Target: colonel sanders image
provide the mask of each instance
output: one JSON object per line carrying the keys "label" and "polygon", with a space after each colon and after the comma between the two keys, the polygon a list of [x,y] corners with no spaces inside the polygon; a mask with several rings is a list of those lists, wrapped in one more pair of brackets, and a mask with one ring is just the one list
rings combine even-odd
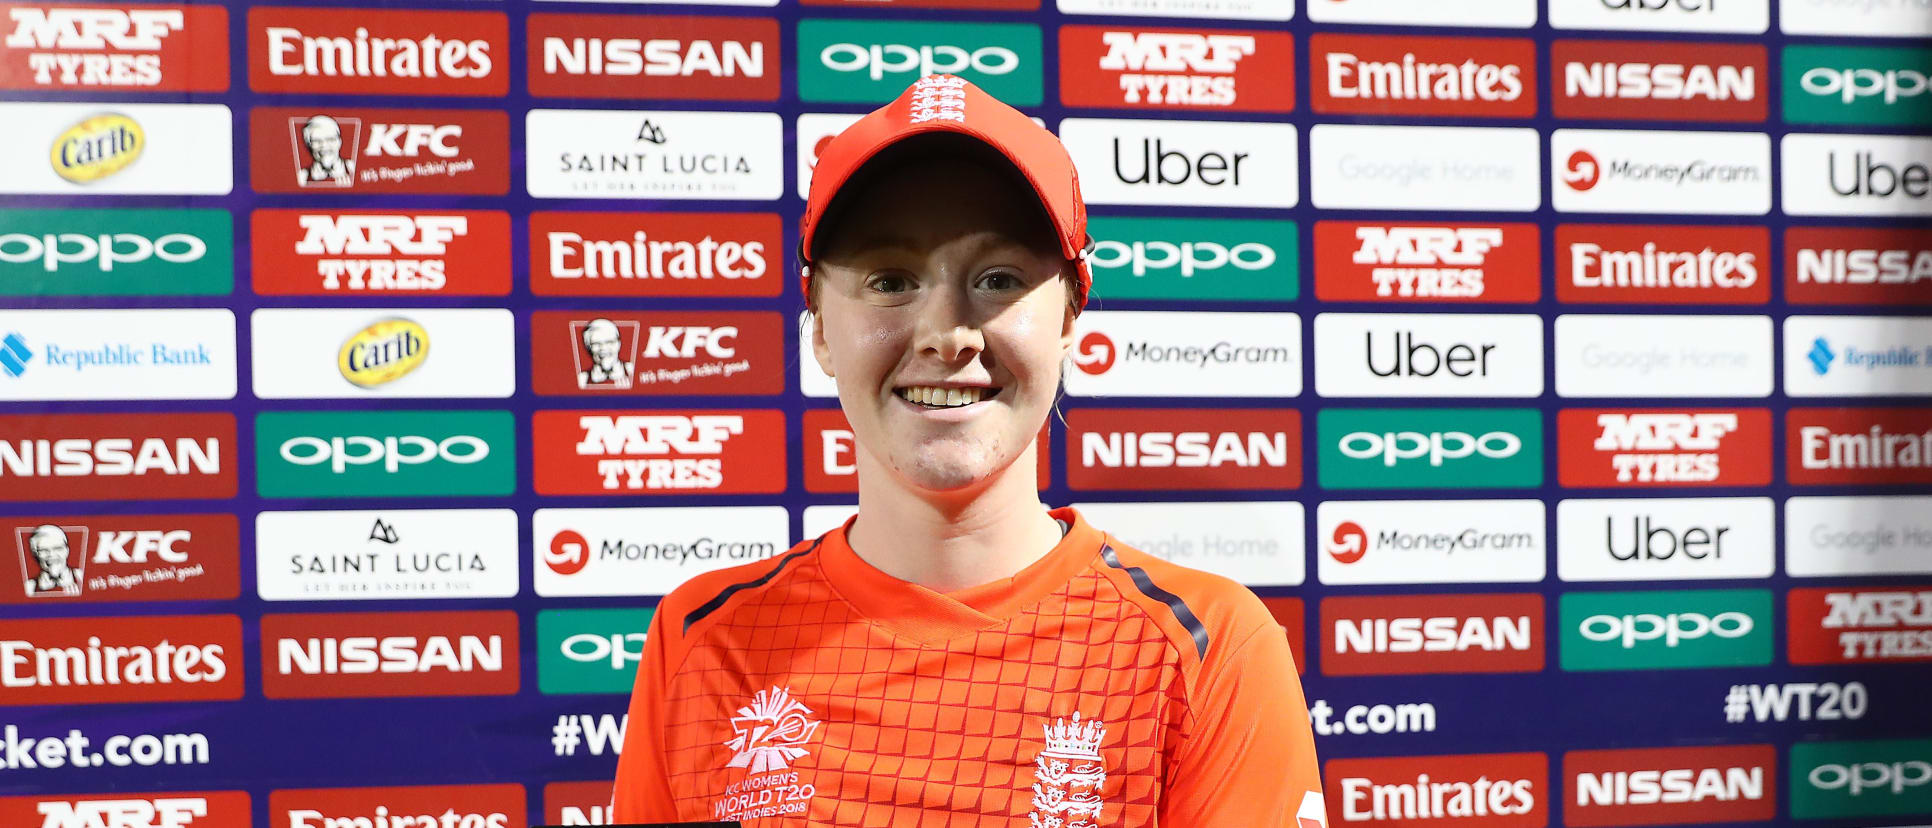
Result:
{"label": "colonel sanders image", "polygon": [[28,541],[29,550],[38,567],[38,575],[29,577],[25,582],[25,589],[28,596],[76,595],[80,594],[79,575],[69,564],[69,545],[67,536],[59,527],[52,525],[41,525],[34,530]]}
{"label": "colonel sanders image", "polygon": [[618,325],[610,320],[600,317],[584,325],[580,333],[582,349],[578,364],[584,366],[584,358],[588,357],[589,365],[578,373],[578,382],[580,389],[602,388],[629,389],[632,383],[633,362],[620,359],[622,344]]}
{"label": "colonel sanders image", "polygon": [[316,115],[307,120],[299,130],[300,140],[310,161],[306,168],[297,169],[298,184],[307,187],[347,187],[353,184],[354,160],[342,158],[343,135],[341,127],[335,119],[325,115]]}

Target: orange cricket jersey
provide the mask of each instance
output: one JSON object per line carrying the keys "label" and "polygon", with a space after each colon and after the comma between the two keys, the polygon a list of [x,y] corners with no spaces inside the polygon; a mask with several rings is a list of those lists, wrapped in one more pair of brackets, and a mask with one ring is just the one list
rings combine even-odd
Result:
{"label": "orange cricket jersey", "polygon": [[883,574],[852,552],[843,526],[770,560],[698,576],[663,599],[652,619],[634,691],[614,792],[616,822],[739,820],[750,826],[913,826],[1053,828],[1264,828],[1325,826],[1309,717],[1285,635],[1257,598],[1240,583],[1156,559],[1096,530],[1070,508],[1052,512],[1072,527],[1052,552],[1009,579],[953,593],[936,592]]}

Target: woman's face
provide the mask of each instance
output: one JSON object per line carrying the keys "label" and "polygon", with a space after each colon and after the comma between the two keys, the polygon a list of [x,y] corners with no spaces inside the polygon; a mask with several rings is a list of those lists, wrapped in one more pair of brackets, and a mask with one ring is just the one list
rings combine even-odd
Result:
{"label": "woman's face", "polygon": [[1056,393],[1062,360],[1072,343],[1073,319],[1067,305],[1063,259],[1040,223],[1045,221],[1032,195],[993,171],[969,162],[909,164],[886,174],[848,210],[817,264],[818,308],[812,346],[821,367],[836,379],[840,399],[859,446],[902,484],[933,492],[959,491],[985,483],[1015,460],[1040,431]]}

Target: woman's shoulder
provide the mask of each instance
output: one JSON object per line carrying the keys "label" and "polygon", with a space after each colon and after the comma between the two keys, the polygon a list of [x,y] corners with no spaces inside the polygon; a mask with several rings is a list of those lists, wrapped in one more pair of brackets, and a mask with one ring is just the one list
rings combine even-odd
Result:
{"label": "woman's shoulder", "polygon": [[1228,577],[1182,565],[1142,551],[1111,535],[1106,535],[1101,554],[1100,569],[1115,580],[1126,597],[1147,608],[1156,618],[1171,618],[1192,638],[1203,655],[1212,643],[1242,641],[1259,629],[1279,625],[1262,601],[1248,587]]}
{"label": "woman's shoulder", "polygon": [[685,633],[709,616],[714,616],[727,607],[756,599],[779,582],[786,573],[794,570],[817,549],[823,536],[802,541],[781,553],[764,559],[698,574],[676,587],[659,602],[656,613],[669,616],[666,622],[676,619],[675,632]]}

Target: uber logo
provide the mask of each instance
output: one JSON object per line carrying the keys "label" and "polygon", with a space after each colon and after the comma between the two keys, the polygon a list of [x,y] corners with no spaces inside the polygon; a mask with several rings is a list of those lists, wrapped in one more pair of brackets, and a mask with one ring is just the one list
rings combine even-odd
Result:
{"label": "uber logo", "polygon": [[1768,397],[1773,389],[1771,324],[1768,316],[1636,315],[1601,315],[1565,314],[1555,319],[1555,378],[1558,396],[1596,398]]}
{"label": "uber logo", "polygon": [[1543,342],[1541,317],[1531,314],[1383,314],[1321,313],[1315,319],[1316,392],[1325,397],[1537,397],[1543,392]]}
{"label": "uber logo", "polygon": [[1770,576],[1774,569],[1774,503],[1769,497],[1726,498],[1567,499],[1559,502],[1557,512],[1559,577],[1566,581],[1613,581],[1760,578]]}
{"label": "uber logo", "polygon": [[1538,15],[1538,0],[1309,0],[1307,8],[1310,20],[1326,23],[1388,24],[1408,26],[1434,26],[1528,28],[1536,23]]}
{"label": "uber logo", "polygon": [[1550,26],[1560,29],[1582,29],[1756,34],[1765,32],[1769,26],[1769,0],[1549,0]]}
{"label": "uber logo", "polygon": [[1296,166],[1298,131],[1288,124],[1070,118],[1062,120],[1059,132],[1074,161],[1088,204],[1105,204],[1288,208],[1298,204],[1299,181]]}
{"label": "uber logo", "polygon": [[1865,215],[1932,216],[1932,138],[1884,135],[1790,134],[1782,140],[1783,188],[1783,211],[1793,215]]}
{"label": "uber logo", "polygon": [[1528,211],[1540,208],[1541,142],[1535,128],[1383,126],[1324,124],[1313,127],[1310,134],[1311,201],[1322,209],[1475,210]]}

